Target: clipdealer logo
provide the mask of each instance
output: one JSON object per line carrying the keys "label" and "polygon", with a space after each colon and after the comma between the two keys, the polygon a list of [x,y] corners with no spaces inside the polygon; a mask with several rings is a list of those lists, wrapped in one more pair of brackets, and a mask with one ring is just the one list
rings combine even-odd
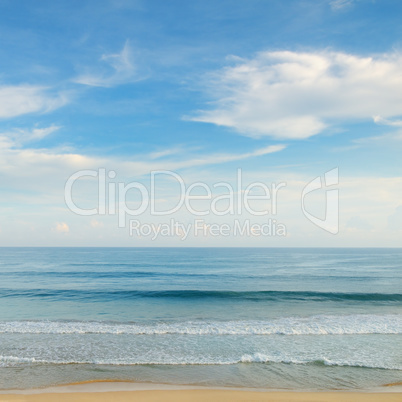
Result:
{"label": "clipdealer logo", "polygon": [[[158,237],[175,236],[185,241],[191,233],[193,237],[202,236],[287,236],[286,226],[271,217],[277,215],[279,191],[287,186],[286,182],[272,183],[268,184],[260,181],[245,184],[241,169],[237,170],[235,184],[220,181],[211,185],[200,181],[187,185],[182,177],[176,172],[165,170],[150,171],[149,186],[137,181],[128,182],[115,181],[117,172],[103,168],[97,170],[81,170],[70,176],[65,185],[65,201],[68,208],[76,214],[81,216],[108,215],[117,217],[117,227],[122,228],[129,227],[130,236],[148,237],[155,241]],[[301,206],[304,216],[315,225],[331,234],[337,234],[339,230],[339,195],[337,189],[326,190],[326,212],[323,220],[308,211],[305,205],[305,198],[309,193],[325,188],[321,177],[316,177],[305,186],[301,194]],[[97,204],[90,208],[85,208],[77,204],[73,197],[74,187],[88,179],[97,180]],[[168,208],[162,209],[161,190],[166,182],[178,189],[175,203]],[[339,183],[338,168],[325,172],[324,179],[325,187],[333,186]],[[179,221],[174,218],[179,211],[184,211],[192,217],[192,221]],[[224,216],[233,216],[231,224],[216,222]],[[212,223],[199,217],[215,216],[217,221]],[[144,222],[137,218],[145,216],[149,219],[155,217],[156,221]],[[254,222],[245,216],[258,217],[258,222]],[[162,222],[165,216],[171,216],[170,222]],[[262,222],[261,217],[269,217]],[[137,219],[128,219],[133,216]]]}

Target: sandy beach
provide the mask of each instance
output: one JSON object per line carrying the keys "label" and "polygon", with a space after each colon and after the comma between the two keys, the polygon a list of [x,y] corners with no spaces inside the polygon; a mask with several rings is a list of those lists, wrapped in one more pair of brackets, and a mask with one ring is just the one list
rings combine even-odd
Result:
{"label": "sandy beach", "polygon": [[154,402],[159,401],[173,402],[188,401],[216,401],[223,402],[252,401],[256,402],[263,401],[312,402],[317,401],[348,401],[352,402],[369,401],[402,401],[402,390],[399,383],[373,391],[337,391],[315,392],[238,389],[202,389],[190,386],[179,386],[164,384],[147,384],[128,382],[101,381],[103,382],[89,382],[39,389],[15,391],[4,391],[0,395],[0,401],[54,402],[73,401],[121,402],[132,401]]}
{"label": "sandy beach", "polygon": [[24,395],[18,394],[0,395],[0,401],[54,402],[73,401],[119,402],[134,401],[154,402],[159,401],[171,402],[190,401],[198,402],[207,401],[233,402],[242,401],[285,401],[289,402],[338,401],[358,402],[363,401],[402,401],[402,396],[401,392],[383,393],[345,392],[267,392],[245,391],[219,390],[149,390],[147,391],[80,392],[68,393],[47,393]]}

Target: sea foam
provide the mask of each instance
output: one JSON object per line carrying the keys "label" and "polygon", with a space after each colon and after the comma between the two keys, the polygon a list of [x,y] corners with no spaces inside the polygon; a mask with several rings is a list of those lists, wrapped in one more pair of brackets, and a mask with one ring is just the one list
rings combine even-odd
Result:
{"label": "sea foam", "polygon": [[84,321],[16,321],[0,322],[0,333],[37,334],[103,334],[158,335],[172,334],[189,335],[342,335],[365,334],[402,334],[402,315],[394,314],[381,315],[365,314],[356,314],[354,315],[321,315],[306,317],[287,317],[262,321],[201,321],[166,322],[148,323],[123,323]]}

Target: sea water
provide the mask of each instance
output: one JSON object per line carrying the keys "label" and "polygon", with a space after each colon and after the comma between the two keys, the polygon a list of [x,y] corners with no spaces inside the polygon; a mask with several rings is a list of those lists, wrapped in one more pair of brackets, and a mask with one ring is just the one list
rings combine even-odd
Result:
{"label": "sea water", "polygon": [[366,389],[401,381],[402,359],[402,249],[293,249],[227,248],[0,248],[0,389],[22,389],[93,380],[118,380],[195,385],[287,389]]}

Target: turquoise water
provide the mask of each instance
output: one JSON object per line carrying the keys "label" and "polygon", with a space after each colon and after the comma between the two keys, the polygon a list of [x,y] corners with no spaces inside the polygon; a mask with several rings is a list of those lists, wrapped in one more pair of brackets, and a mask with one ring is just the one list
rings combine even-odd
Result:
{"label": "turquoise water", "polygon": [[402,249],[299,249],[159,248],[0,248],[0,389],[39,387],[94,379],[114,379],[214,386],[239,386],[290,389],[362,389],[400,381],[402,366]]}

